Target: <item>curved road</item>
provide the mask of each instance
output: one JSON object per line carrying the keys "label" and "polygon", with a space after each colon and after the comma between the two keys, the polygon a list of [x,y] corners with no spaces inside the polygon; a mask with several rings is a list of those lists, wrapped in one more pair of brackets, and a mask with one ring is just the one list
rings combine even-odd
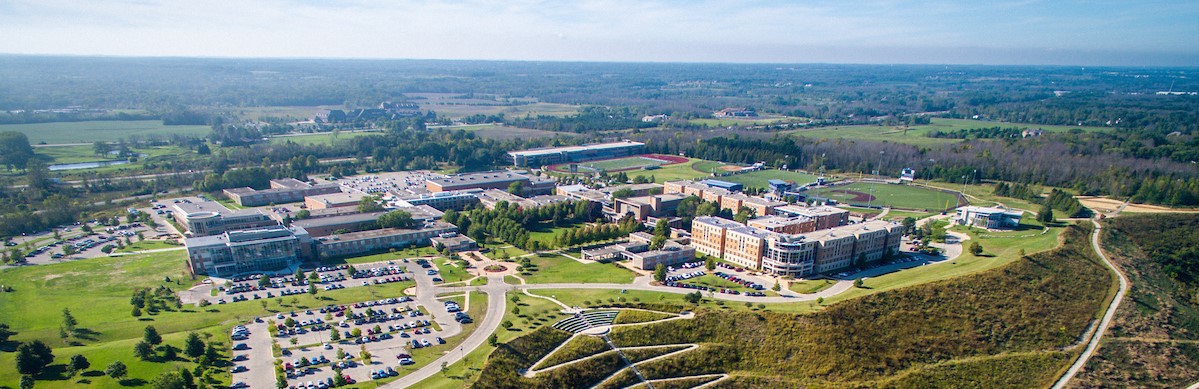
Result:
{"label": "curved road", "polygon": [[1099,236],[1102,226],[1093,218],[1092,222],[1095,228],[1092,235],[1092,246],[1104,264],[1118,276],[1119,284],[1119,289],[1100,322],[1098,324],[1085,350],[1063,376],[1053,385],[1053,389],[1065,388],[1068,383],[1086,364],[1098,347],[1101,339],[1109,325],[1128,288],[1128,282],[1124,274],[1109,260],[1100,247]]}

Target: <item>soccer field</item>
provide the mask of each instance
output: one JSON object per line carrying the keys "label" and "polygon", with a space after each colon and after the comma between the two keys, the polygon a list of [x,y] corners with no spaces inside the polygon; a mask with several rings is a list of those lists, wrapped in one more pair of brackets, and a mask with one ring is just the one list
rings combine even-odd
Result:
{"label": "soccer field", "polygon": [[817,181],[817,176],[806,173],[790,171],[770,169],[721,177],[715,179],[731,182],[740,183],[748,187],[765,188],[769,187],[768,180],[775,179],[794,182],[796,186],[800,186]]}
{"label": "soccer field", "polygon": [[[673,165],[689,161],[685,158],[679,157],[660,155],[642,155],[604,160],[583,162],[576,163],[580,172],[596,172],[600,171],[615,172],[639,169],[654,166],[660,166]],[[569,172],[569,164],[565,163],[556,165],[550,167],[551,170],[562,172]]]}
{"label": "soccer field", "polygon": [[852,184],[813,190],[808,194],[832,199],[842,203],[882,206],[907,209],[938,211],[956,207],[958,203],[958,197],[954,194],[903,185],[890,184],[857,182]]}

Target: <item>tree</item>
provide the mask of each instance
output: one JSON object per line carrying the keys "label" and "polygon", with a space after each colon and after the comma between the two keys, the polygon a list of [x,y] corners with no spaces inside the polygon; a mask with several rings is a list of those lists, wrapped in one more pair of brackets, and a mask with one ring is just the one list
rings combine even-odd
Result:
{"label": "tree", "polygon": [[151,345],[157,345],[162,343],[162,338],[156,329],[152,326],[147,326],[144,331],[143,341]]}
{"label": "tree", "polygon": [[662,248],[668,239],[667,236],[655,235],[651,240],[649,247],[650,250],[658,250]]}
{"label": "tree", "polygon": [[657,236],[670,237],[670,229],[668,221],[664,218],[660,218],[656,223],[654,228],[653,235]]}
{"label": "tree", "polygon": [[513,328],[513,323],[510,321],[506,320],[502,322],[501,325],[504,329],[510,329],[512,326]]}
{"label": "tree", "polygon": [[359,328],[356,327],[351,330],[351,335],[352,337],[357,338],[361,337],[362,332],[360,328]]}
{"label": "tree", "polygon": [[20,389],[33,389],[35,385],[35,378],[31,375],[22,375],[20,379],[19,385]]}
{"label": "tree", "polygon": [[311,213],[308,209],[304,209],[299,211],[296,214],[296,219],[306,219],[310,217]]}
{"label": "tree", "polygon": [[862,288],[863,286],[863,280],[860,278],[856,278],[853,284],[855,286],[853,287]]}
{"label": "tree", "polygon": [[824,298],[822,297],[818,297],[816,301],[817,304],[823,304],[824,300]]}
{"label": "tree", "polygon": [[75,332],[78,323],[77,321],[70,312],[68,308],[64,308],[63,313],[62,328],[71,333]]}
{"label": "tree", "polygon": [[659,282],[665,282],[667,272],[665,266],[660,263],[655,267],[654,275],[654,279]]}
{"label": "tree", "polygon": [[983,247],[976,241],[971,243],[969,247],[969,251],[972,255],[977,256],[981,255],[983,252]]}
{"label": "tree", "polygon": [[777,279],[773,287],[772,288],[773,291],[778,292],[781,290],[781,286]]}
{"label": "tree", "polygon": [[412,228],[416,223],[409,212],[398,210],[391,211],[379,216],[377,220],[378,223],[381,228]]}
{"label": "tree", "polygon": [[520,181],[515,181],[510,184],[507,190],[508,193],[520,196],[524,191],[524,184]]}
{"label": "tree", "polygon": [[1055,218],[1053,213],[1053,209],[1047,204],[1041,206],[1036,218],[1037,221],[1043,223],[1050,223],[1054,222]]}
{"label": "tree", "polygon": [[317,289],[315,285],[316,284],[309,284],[308,293],[313,296],[315,296],[317,293]]}
{"label": "tree", "polygon": [[498,344],[498,338],[496,334],[492,333],[488,338],[488,345],[492,347],[496,347]]}
{"label": "tree", "polygon": [[17,349],[15,358],[17,371],[21,374],[28,375],[37,375],[55,359],[51,348],[40,340],[33,340],[35,341],[20,344]]}
{"label": "tree", "polygon": [[154,352],[150,344],[143,340],[136,344],[133,351],[135,356],[141,360],[146,361],[150,359],[154,356]]}
{"label": "tree", "polygon": [[384,207],[379,203],[379,196],[364,196],[360,201],[358,205],[358,210],[363,213],[370,212],[376,212],[383,211]]}
{"label": "tree", "polygon": [[259,287],[264,288],[269,287],[271,283],[269,277],[264,276],[259,278],[258,285]]}
{"label": "tree", "polygon": [[622,188],[615,191],[611,194],[612,198],[616,199],[620,199],[632,197],[635,193],[631,188]]}
{"label": "tree", "polygon": [[712,271],[714,270],[716,266],[716,262],[714,258],[709,256],[705,258],[705,267],[708,271]]}
{"label": "tree", "polygon": [[204,354],[205,344],[195,332],[190,332],[185,341],[184,353],[189,357],[195,359]]}
{"label": "tree", "polygon": [[24,133],[15,131],[5,131],[0,133],[0,164],[21,169],[25,168],[28,162],[34,155],[33,150],[29,142],[28,138]]}
{"label": "tree", "polygon": [[4,343],[8,341],[11,336],[16,334],[16,332],[10,330],[9,324],[0,323],[0,343]]}
{"label": "tree", "polygon": [[341,337],[340,333],[336,328],[332,328],[331,330],[330,328],[330,341],[335,342],[336,342],[340,341]]}
{"label": "tree", "polygon": [[702,294],[697,291],[697,292],[688,293],[683,297],[686,302],[693,304],[697,304],[702,298]]}
{"label": "tree", "polygon": [[202,155],[209,155],[211,154],[211,150],[207,143],[200,143],[196,148],[196,150],[197,154]]}
{"label": "tree", "polygon": [[114,379],[120,379],[127,374],[127,368],[125,364],[120,361],[115,361],[107,366],[104,372],[105,374]]}

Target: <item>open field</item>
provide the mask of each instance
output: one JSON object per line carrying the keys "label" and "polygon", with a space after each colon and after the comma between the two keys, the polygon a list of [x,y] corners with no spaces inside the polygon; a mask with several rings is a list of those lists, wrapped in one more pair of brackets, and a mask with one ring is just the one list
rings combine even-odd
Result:
{"label": "open field", "polygon": [[[966,198],[970,205],[993,206],[1001,203],[1005,206],[1015,208],[1032,211],[1038,210],[1040,206],[1026,200],[1008,197],[998,196],[994,194],[995,184],[987,183],[980,184],[972,184],[964,186],[964,194],[968,195]],[[915,186],[924,186],[934,188],[939,188],[954,191],[963,191],[963,185],[937,181],[930,182],[920,182]],[[1041,190],[1046,191],[1051,188],[1046,187]]]}
{"label": "open field", "polygon": [[165,135],[176,134],[199,137],[205,137],[211,130],[210,126],[196,125],[166,126],[157,120],[141,120],[137,121],[97,121],[63,122],[0,125],[0,131],[17,131],[25,133],[28,137],[31,144],[45,143],[49,144],[88,143],[97,141],[112,142],[134,135],[144,136],[151,135]]}
{"label": "open field", "polygon": [[770,169],[714,178],[719,180],[731,182],[740,183],[748,187],[765,188],[769,188],[768,180],[773,179],[779,179],[793,182],[797,185],[803,185],[817,181],[817,176],[807,173],[792,171]]}
{"label": "open field", "polygon": [[[12,287],[14,292],[0,293],[0,321],[10,325],[15,332],[14,341],[42,340],[53,347],[59,368],[73,354],[82,354],[90,360],[94,371],[116,360],[129,364],[130,372],[126,382],[148,382],[162,373],[179,367],[192,368],[194,364],[182,360],[164,363],[136,361],[131,355],[132,345],[141,339],[145,325],[154,325],[168,343],[180,348],[187,332],[195,331],[210,334],[212,341],[223,342],[222,351],[229,345],[228,332],[233,323],[270,312],[287,311],[329,304],[353,302],[399,295],[413,282],[403,282],[323,292],[316,294],[210,306],[205,308],[186,306],[175,308],[171,303],[157,312],[146,312],[138,319],[131,315],[130,297],[134,289],[166,287],[176,291],[191,287],[191,282],[182,277],[185,255],[182,251],[100,258],[49,265],[30,266],[0,271],[0,284]],[[80,383],[52,373],[39,386],[60,388],[89,387],[120,387],[113,380],[103,377],[91,377],[91,382]],[[58,337],[63,308],[69,308],[80,329],[67,345]],[[0,386],[16,387],[18,378],[13,369],[0,369]],[[12,366],[12,353],[0,353],[0,366]],[[228,385],[229,373],[219,373],[214,377]]]}
{"label": "open field", "polygon": [[787,122],[800,119],[802,118],[770,116],[757,116],[753,117],[719,118],[701,118],[688,120],[688,123],[698,125],[704,125],[712,127],[747,126],[773,124]]}
{"label": "open field", "polygon": [[[49,165],[88,162],[117,159],[111,155],[98,155],[94,153],[93,145],[56,146],[38,147],[34,149],[34,153],[50,157]],[[138,165],[145,160],[165,156],[174,156],[194,154],[191,150],[175,146],[154,146],[156,147],[130,148],[132,152],[143,155],[139,162],[121,165],[108,166],[114,168],[127,168]],[[79,169],[83,170],[96,170],[94,169]]]}
{"label": "open field", "polygon": [[503,103],[498,101],[460,100],[431,98],[427,100],[414,101],[420,105],[420,110],[433,110],[439,115],[454,118],[460,118],[477,114],[490,115],[503,114],[507,117],[521,117],[528,115],[535,117],[540,115],[555,116],[568,116],[578,112],[579,106],[553,103],[538,103],[514,105],[498,105]]}
{"label": "open field", "polygon": [[[689,160],[683,157],[665,155],[649,154],[634,156],[577,163],[578,171],[585,173],[594,173],[600,171],[614,172],[625,171],[640,169],[647,167],[656,167],[669,166],[689,162]],[[550,169],[558,172],[569,173],[569,164],[559,164],[548,167]]]}
{"label": "open field", "polygon": [[501,140],[539,138],[572,137],[576,134],[564,132],[558,132],[498,125],[484,125],[480,126],[470,125],[471,126],[449,127],[445,127],[452,130],[459,129],[474,133],[481,138]]}
{"label": "open field", "polygon": [[886,141],[923,146],[928,146],[961,142],[963,139],[933,138],[926,136],[931,131],[939,131],[946,132],[967,129],[999,127],[1004,128],[1040,128],[1048,132],[1063,132],[1075,129],[1080,129],[1084,131],[1106,131],[1112,129],[1100,127],[1040,125],[961,119],[932,118],[932,124],[906,127],[870,125],[860,125],[825,127],[798,130],[791,134],[812,138]]}
{"label": "open field", "polygon": [[[1077,196],[1078,200],[1084,206],[1100,212],[1110,212],[1114,211],[1124,204],[1125,202],[1105,197],[1085,196]],[[1130,203],[1120,212],[1137,213],[1199,213],[1199,209],[1193,208],[1173,208],[1162,206],[1143,204],[1134,204]]]}
{"label": "open field", "polygon": [[339,141],[346,141],[361,136],[383,134],[380,132],[342,132],[335,134],[331,133],[319,133],[300,135],[271,137],[268,143],[275,144],[280,144],[290,142],[298,144],[309,145],[319,144],[330,145]]}
{"label": "open field", "polygon": [[856,182],[851,184],[817,189],[806,192],[807,194],[825,197],[835,200],[841,203],[856,204],[865,204],[869,203],[873,205],[907,209],[943,210],[957,206],[957,196],[939,191],[904,185]]}
{"label": "open field", "polygon": [[537,283],[631,283],[635,274],[616,264],[591,263],[585,264],[560,255],[550,254],[540,254],[530,257],[532,263],[539,269],[531,275],[522,277],[530,284]]}
{"label": "open field", "polygon": [[708,173],[699,172],[692,168],[692,165],[699,163],[709,163],[710,161],[694,158],[687,158],[690,162],[666,166],[652,171],[634,172],[629,176],[643,175],[655,177],[655,183],[662,183],[666,181],[681,180],[689,180],[708,176]]}

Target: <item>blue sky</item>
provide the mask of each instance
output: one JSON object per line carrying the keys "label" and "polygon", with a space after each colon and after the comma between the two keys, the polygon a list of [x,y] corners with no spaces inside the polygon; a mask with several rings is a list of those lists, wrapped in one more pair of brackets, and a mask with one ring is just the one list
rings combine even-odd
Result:
{"label": "blue sky", "polygon": [[0,0],[0,53],[149,56],[489,59],[578,61],[725,62],[1124,65],[1199,65],[1199,1],[914,1],[892,0],[842,1],[560,1],[517,0],[493,1],[216,0],[210,1]]}

